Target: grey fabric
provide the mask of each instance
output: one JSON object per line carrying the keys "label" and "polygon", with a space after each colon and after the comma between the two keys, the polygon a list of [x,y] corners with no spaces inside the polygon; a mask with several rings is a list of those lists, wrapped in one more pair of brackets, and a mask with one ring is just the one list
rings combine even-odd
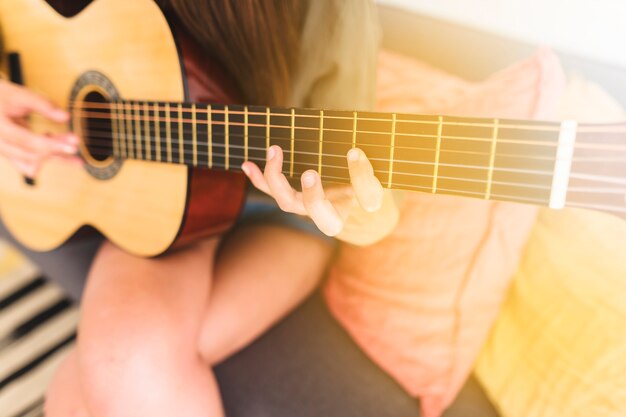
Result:
{"label": "grey fabric", "polygon": [[52,280],[58,284],[75,300],[79,300],[82,293],[89,268],[92,260],[103,239],[101,235],[95,234],[78,238],[74,238],[58,249],[48,252],[34,252],[25,248],[13,239],[0,218],[0,236],[16,247],[28,258],[39,267],[46,277]]}
{"label": "grey fabric", "polygon": [[[228,417],[272,417],[287,416],[310,417],[416,417],[420,415],[418,401],[411,397],[361,351],[329,313],[320,294],[316,293],[286,318],[251,345],[215,368]],[[455,402],[443,417],[498,417],[497,413],[474,378],[470,378]]]}

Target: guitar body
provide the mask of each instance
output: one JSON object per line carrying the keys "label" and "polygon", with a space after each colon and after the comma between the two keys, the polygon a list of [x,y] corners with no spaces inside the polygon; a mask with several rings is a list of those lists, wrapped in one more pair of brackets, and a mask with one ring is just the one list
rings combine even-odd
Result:
{"label": "guitar body", "polygon": [[[93,226],[111,241],[131,253],[142,256],[154,256],[190,241],[225,231],[238,216],[245,194],[245,177],[238,173],[197,169],[179,165],[134,160],[116,161],[111,158],[99,160],[91,156],[85,145],[80,148],[86,163],[83,167],[56,160],[47,161],[32,185],[6,159],[0,157],[0,214],[7,227],[17,239],[30,248],[43,251],[57,248],[84,226]],[[95,72],[104,76],[120,97],[127,99],[228,103],[237,100],[237,92],[218,66],[207,58],[173,18],[168,19],[153,0],[95,0],[71,17],[62,15],[63,3],[39,0],[0,0],[0,20],[5,52],[19,54],[20,72],[26,86],[46,96],[62,107],[68,107],[72,91],[82,76],[78,99],[94,91],[102,92],[102,85],[92,84],[85,74]],[[58,131],[60,127],[50,125],[39,118],[32,120],[33,129],[42,132]]]}

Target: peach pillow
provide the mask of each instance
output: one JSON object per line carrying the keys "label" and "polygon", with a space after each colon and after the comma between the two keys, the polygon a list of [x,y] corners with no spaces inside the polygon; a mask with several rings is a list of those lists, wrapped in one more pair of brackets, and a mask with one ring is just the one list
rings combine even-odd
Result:
{"label": "peach pillow", "polygon": [[[467,377],[478,353],[499,311],[530,229],[535,220],[536,209],[530,206],[407,192],[401,208],[400,224],[391,235],[370,247],[359,247],[343,244],[324,291],[330,310],[367,354],[413,395],[420,397],[424,417],[438,417],[452,401]],[[382,110],[518,118],[546,118],[552,116],[550,110],[555,109],[564,84],[564,78],[558,59],[549,51],[543,50],[531,58],[502,71],[481,83],[470,83],[444,73],[412,59],[386,52],[381,53],[378,109]]]}

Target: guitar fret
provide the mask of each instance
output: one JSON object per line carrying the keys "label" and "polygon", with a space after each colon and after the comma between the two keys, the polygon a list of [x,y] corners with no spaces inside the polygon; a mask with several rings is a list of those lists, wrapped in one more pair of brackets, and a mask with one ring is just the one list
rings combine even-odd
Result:
{"label": "guitar fret", "polygon": [[184,142],[183,116],[182,109],[182,104],[178,104],[178,135],[179,163],[185,163]]}
{"label": "guitar fret", "polygon": [[224,105],[224,125],[225,147],[225,170],[229,170],[230,150],[229,126],[229,110],[228,105]]}
{"label": "guitar fret", "polygon": [[318,173],[321,178],[322,172],[322,166],[323,144],[323,140],[324,118],[324,111],[320,109],[319,132],[319,136],[318,159]]}
{"label": "guitar fret", "polygon": [[270,146],[270,109],[268,106],[266,109],[266,152],[269,148]]}
{"label": "guitar fret", "polygon": [[145,151],[146,160],[152,160],[151,153],[152,153],[151,144],[150,123],[149,110],[149,106],[147,102],[144,102],[143,107],[145,120],[144,121],[144,133],[146,142]]}
{"label": "guitar fret", "polygon": [[392,185],[393,167],[395,147],[395,142],[396,120],[396,113],[392,113],[392,123],[391,142],[391,146],[389,160],[389,167],[388,178],[387,185],[390,189]]}
{"label": "guitar fret", "polygon": [[207,115],[208,141],[208,164],[209,168],[212,168],[213,164],[213,144],[212,121],[212,106],[209,104],[207,107],[207,111],[208,111]]}
{"label": "guitar fret", "polygon": [[120,156],[119,145],[118,131],[117,126],[118,126],[116,116],[114,111],[117,105],[116,103],[113,103],[111,107],[110,117],[112,130],[113,152],[113,156]]}
{"label": "guitar fret", "polygon": [[165,103],[165,112],[166,134],[166,144],[167,158],[167,162],[171,163],[172,160],[171,128],[170,111],[170,107],[169,103]]}
{"label": "guitar fret", "polygon": [[193,166],[197,166],[198,164],[197,151],[197,136],[196,109],[196,105],[192,103],[192,109],[191,107],[192,115],[192,135],[193,157]]}
{"label": "guitar fret", "polygon": [[491,191],[493,180],[493,176],[495,160],[496,153],[497,139],[499,126],[498,128],[499,119],[494,119],[494,123],[492,133],[492,138],[490,154],[489,165],[487,176],[487,180],[485,196],[484,198],[487,200],[491,198]]}
{"label": "guitar fret", "polygon": [[131,104],[127,103],[125,107],[126,111],[125,110],[126,124],[126,133],[128,149],[128,155],[131,159],[135,157],[133,139],[133,130],[132,109]]}
{"label": "guitar fret", "polygon": [[353,113],[353,118],[352,137],[352,148],[355,148],[356,146],[356,142],[357,122],[357,113],[355,110]]}
{"label": "guitar fret", "polygon": [[156,153],[156,157],[157,161],[161,162],[161,138],[160,134],[161,128],[160,129],[159,110],[159,104],[155,102],[154,106],[155,130],[155,137]]}
{"label": "guitar fret", "polygon": [[140,113],[139,104],[135,103],[133,106],[134,112],[133,118],[135,122],[135,129],[136,135],[135,139],[136,143],[136,155],[137,159],[142,159],[142,146],[141,123],[141,117]]}
{"label": "guitar fret", "polygon": [[248,161],[248,107],[244,105],[244,162]]}
{"label": "guitar fret", "polygon": [[443,125],[443,117],[438,115],[438,123],[437,132],[436,147],[435,160],[433,174],[432,193],[437,193],[437,187],[439,164],[440,160],[441,148],[442,137]]}
{"label": "guitar fret", "polygon": [[291,107],[291,115],[290,138],[290,144],[291,148],[290,157],[290,177],[294,177],[294,161],[295,139],[295,109]]}
{"label": "guitar fret", "polygon": [[124,111],[122,102],[118,102],[116,106],[117,107],[116,114],[116,121],[118,124],[118,133],[120,141],[120,154],[122,158],[127,158],[127,150],[126,137],[125,126],[123,116]]}

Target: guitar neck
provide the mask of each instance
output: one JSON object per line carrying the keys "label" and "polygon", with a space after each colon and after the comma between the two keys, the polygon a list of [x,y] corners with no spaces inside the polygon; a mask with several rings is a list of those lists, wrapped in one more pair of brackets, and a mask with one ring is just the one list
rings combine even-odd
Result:
{"label": "guitar neck", "polygon": [[[272,145],[279,145],[284,151],[284,174],[295,181],[307,169],[317,170],[325,182],[349,183],[346,154],[353,147],[360,147],[369,158],[382,185],[388,188],[535,204],[559,208],[566,206],[596,208],[626,217],[626,125],[593,125],[577,126],[575,122],[563,123],[370,112],[357,112],[233,105],[126,101],[119,101],[104,105],[83,103],[85,118],[92,121],[86,135],[96,141],[108,138],[113,147],[109,150],[115,157],[182,164],[213,169],[239,170],[242,163],[249,160],[263,166],[267,149]],[[98,118],[107,118],[111,128],[99,129]]]}

